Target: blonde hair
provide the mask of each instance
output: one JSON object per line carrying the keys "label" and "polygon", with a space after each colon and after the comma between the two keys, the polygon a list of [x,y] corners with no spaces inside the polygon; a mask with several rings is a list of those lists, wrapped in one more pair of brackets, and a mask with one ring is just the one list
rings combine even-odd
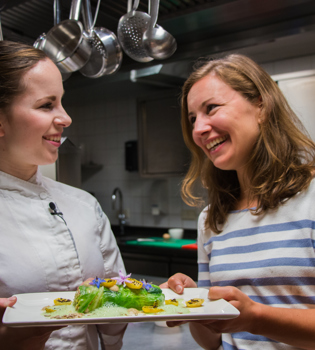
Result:
{"label": "blonde hair", "polygon": [[315,144],[309,137],[300,121],[288,104],[278,86],[272,79],[261,67],[248,57],[236,53],[225,57],[213,60],[209,60],[201,66],[196,68],[186,81],[182,89],[181,105],[182,109],[182,129],[185,142],[192,154],[192,160],[188,171],[182,184],[182,198],[187,204],[195,206],[201,203],[201,199],[193,194],[194,185],[200,177],[204,187],[207,189],[210,206],[207,215],[206,224],[213,232],[220,233],[220,228],[226,221],[229,212],[233,209],[240,195],[240,189],[236,171],[226,171],[216,168],[203,152],[194,142],[192,136],[192,126],[188,119],[187,95],[194,84],[204,77],[212,73],[243,96],[252,104],[261,103],[261,110],[264,117],[260,127],[260,134],[253,148],[247,167],[250,182],[249,189],[251,199],[255,198],[258,202],[257,209],[251,211],[257,215],[278,207],[282,202],[308,187],[312,178],[312,172],[315,162]]}

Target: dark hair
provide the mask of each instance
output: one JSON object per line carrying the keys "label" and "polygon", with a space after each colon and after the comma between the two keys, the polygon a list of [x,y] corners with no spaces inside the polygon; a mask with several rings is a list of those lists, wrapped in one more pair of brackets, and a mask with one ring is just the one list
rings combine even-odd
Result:
{"label": "dark hair", "polygon": [[250,181],[249,187],[250,199],[257,199],[258,203],[257,208],[251,212],[257,215],[276,208],[284,201],[309,186],[312,178],[312,171],[315,164],[315,145],[308,135],[300,121],[290,107],[276,83],[261,67],[248,57],[236,54],[232,54],[222,58],[208,61],[194,70],[185,83],[182,90],[182,126],[184,139],[192,154],[192,161],[187,174],[182,184],[182,198],[189,205],[199,205],[202,199],[193,195],[193,188],[198,179],[201,179],[203,186],[207,189],[210,205],[205,225],[217,233],[221,232],[220,225],[225,223],[229,212],[234,209],[241,192],[236,172],[217,169],[194,142],[192,136],[192,126],[188,119],[187,95],[194,84],[204,77],[212,73],[241,94],[250,102],[256,105],[260,102],[263,119],[260,125],[260,134],[253,148],[251,157],[247,165],[247,171]]}
{"label": "dark hair", "polygon": [[26,72],[28,71],[41,60],[47,59],[47,55],[42,51],[31,46],[20,43],[8,41],[0,41],[0,109],[5,109],[9,107],[16,96],[23,92],[25,87],[21,83],[21,79]]}

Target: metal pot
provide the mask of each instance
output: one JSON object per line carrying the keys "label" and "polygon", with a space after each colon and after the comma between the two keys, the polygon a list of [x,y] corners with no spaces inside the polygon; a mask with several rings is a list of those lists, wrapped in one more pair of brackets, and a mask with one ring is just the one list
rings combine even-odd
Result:
{"label": "metal pot", "polygon": [[56,64],[61,72],[66,73],[73,72],[81,69],[88,61],[92,52],[92,48],[87,34],[84,30],[82,23],[78,21],[80,14],[82,0],[73,0],[71,5],[70,18],[61,22],[52,28],[46,35],[46,39],[43,46],[43,50]]}
{"label": "metal pot", "polygon": [[93,46],[92,53],[89,60],[80,71],[81,74],[90,78],[98,78],[104,75],[111,74],[118,70],[121,65],[122,59],[122,50],[115,34],[107,29],[102,27],[95,27],[97,17],[100,3],[100,0],[98,2],[98,3],[93,22],[92,21],[91,7],[90,0],[83,0],[83,19],[85,30],[89,35]]}
{"label": "metal pot", "polygon": [[[54,26],[55,26],[60,23],[60,1],[58,0],[54,0]],[[44,45],[46,38],[46,33],[42,33],[36,40],[33,45],[34,47],[38,49],[43,50]],[[61,72],[63,81],[67,80],[71,75],[71,72],[66,72],[68,73]]]}

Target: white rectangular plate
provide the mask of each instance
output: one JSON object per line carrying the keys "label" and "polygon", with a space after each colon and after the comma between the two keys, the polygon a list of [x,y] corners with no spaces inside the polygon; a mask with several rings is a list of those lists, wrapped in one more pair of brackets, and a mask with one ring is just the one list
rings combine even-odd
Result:
{"label": "white rectangular plate", "polygon": [[78,324],[91,324],[114,323],[145,322],[157,321],[186,320],[215,319],[228,319],[238,317],[239,311],[229,303],[222,299],[214,301],[208,300],[208,289],[204,288],[186,288],[183,294],[179,295],[168,289],[161,289],[165,295],[165,299],[182,298],[186,301],[196,298],[200,298],[204,299],[204,303],[202,307],[190,308],[190,314],[179,314],[161,315],[155,314],[151,315],[108,317],[83,318],[73,319],[50,319],[43,316],[42,308],[49,305],[53,305],[56,298],[63,298],[73,300],[75,292],[55,292],[39,293],[17,294],[17,303],[12,307],[7,308],[3,317],[3,323],[9,326],[18,327],[41,326],[57,325]]}

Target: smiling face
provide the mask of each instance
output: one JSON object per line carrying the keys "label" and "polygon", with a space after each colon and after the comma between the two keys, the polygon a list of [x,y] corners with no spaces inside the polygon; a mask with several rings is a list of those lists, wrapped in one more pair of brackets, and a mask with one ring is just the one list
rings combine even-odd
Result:
{"label": "smiling face", "polygon": [[23,76],[22,82],[25,87],[24,92],[16,97],[13,101],[12,105],[5,111],[0,111],[0,170],[24,179],[29,179],[37,170],[38,165],[50,164],[56,161],[58,154],[58,149],[63,129],[71,124],[71,119],[65,111],[61,103],[62,97],[64,92],[61,75],[58,69],[51,60],[46,59],[40,61]]}
{"label": "smiling face", "polygon": [[260,108],[246,100],[241,94],[233,89],[214,74],[215,73],[211,73],[195,83],[190,90],[187,97],[188,117],[193,127],[192,136],[194,141],[204,152],[209,159],[213,162],[214,166],[223,170],[236,170],[240,176],[248,161],[254,145],[259,135],[259,124]]}

